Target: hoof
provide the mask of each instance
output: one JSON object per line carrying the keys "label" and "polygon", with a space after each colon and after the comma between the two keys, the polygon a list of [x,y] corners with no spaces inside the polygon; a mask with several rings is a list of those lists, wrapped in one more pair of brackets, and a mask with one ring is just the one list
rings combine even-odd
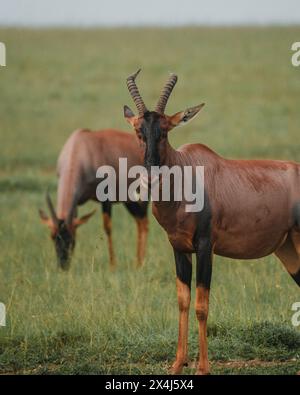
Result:
{"label": "hoof", "polygon": [[110,272],[114,273],[116,270],[116,263],[114,262],[112,263],[110,263],[109,268]]}
{"label": "hoof", "polygon": [[172,375],[176,375],[181,374],[182,371],[184,366],[188,366],[188,362],[175,361],[169,371],[170,374]]}
{"label": "hoof", "polygon": [[197,369],[195,373],[195,375],[210,375],[210,371],[205,369]]}
{"label": "hoof", "polygon": [[137,262],[135,266],[137,270],[138,269],[141,269],[143,267],[144,263],[143,261],[139,262],[141,261]]}

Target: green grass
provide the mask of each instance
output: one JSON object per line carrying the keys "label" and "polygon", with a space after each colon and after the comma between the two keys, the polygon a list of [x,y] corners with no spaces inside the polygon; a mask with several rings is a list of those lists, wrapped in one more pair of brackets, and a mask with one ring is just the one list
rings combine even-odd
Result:
{"label": "green grass", "polygon": [[[56,185],[55,163],[59,151],[70,132],[79,127],[101,128],[110,127],[129,129],[122,116],[122,104],[133,106],[125,85],[125,77],[141,66],[143,71],[138,81],[147,105],[153,107],[169,71],[178,72],[179,81],[168,107],[168,112],[173,113],[204,101],[208,105],[194,122],[170,134],[174,146],[189,142],[203,142],[223,155],[230,157],[290,159],[300,161],[300,114],[299,110],[300,70],[291,66],[291,44],[299,38],[300,28],[225,28],[64,30],[0,30],[0,39],[7,45],[7,68],[0,68],[0,133],[1,145],[0,168],[0,301],[7,305],[7,326],[0,329],[0,373],[166,373],[175,355],[177,336],[177,305],[175,285],[175,272],[172,250],[162,229],[151,219],[147,259],[142,270],[135,270],[135,224],[121,205],[114,207],[113,224],[118,267],[114,274],[109,271],[106,241],[101,222],[100,213],[78,231],[78,240],[70,271],[62,274],[56,267],[54,252],[47,229],[39,222],[37,208],[45,206],[44,193],[49,186],[54,197]],[[234,261],[215,257],[209,320],[209,351],[213,374],[294,374],[300,370],[300,331],[291,325],[292,304],[300,300],[299,289],[273,256],[257,261]],[[193,361],[197,356],[197,326],[193,308],[190,315],[190,356]],[[80,211],[86,212],[94,204],[90,203]],[[184,373],[193,373],[193,368],[186,368]]]}

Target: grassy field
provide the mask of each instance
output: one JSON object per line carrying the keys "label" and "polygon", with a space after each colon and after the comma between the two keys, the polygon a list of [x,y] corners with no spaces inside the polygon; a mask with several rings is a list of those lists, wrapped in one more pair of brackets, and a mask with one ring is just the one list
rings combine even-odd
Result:
{"label": "grassy field", "polygon": [[[37,208],[45,206],[44,193],[49,186],[54,197],[56,188],[55,163],[59,151],[71,131],[79,127],[98,129],[108,127],[129,129],[123,118],[122,107],[125,103],[133,107],[125,83],[125,78],[141,66],[143,70],[138,83],[148,106],[153,106],[169,71],[178,72],[179,81],[168,107],[168,114],[205,101],[207,105],[199,118],[184,128],[172,132],[171,140],[174,146],[189,142],[203,142],[226,157],[271,158],[300,160],[300,70],[291,66],[291,43],[299,40],[300,28],[184,28],[180,29],[108,30],[0,30],[0,40],[7,45],[7,68],[0,68],[0,251],[0,301],[7,305],[7,327],[0,327],[0,373],[109,373],[166,373],[175,355],[177,338],[177,306],[173,254],[165,234],[152,218],[145,267],[135,271],[135,225],[122,206],[116,206],[113,219],[118,262],[116,273],[109,272],[107,248],[100,213],[79,230],[77,246],[70,271],[62,274],[56,267],[54,252],[47,229],[39,222]],[[213,374],[294,374],[300,370],[300,327],[294,328],[291,323],[291,305],[300,299],[299,289],[278,261],[273,256],[257,261],[233,261],[215,257],[209,323],[209,351]],[[190,356],[193,361],[197,355],[197,326],[193,308],[190,314]],[[81,213],[87,212],[94,204],[90,203],[81,209]],[[186,368],[184,373],[192,373],[194,368]]]}

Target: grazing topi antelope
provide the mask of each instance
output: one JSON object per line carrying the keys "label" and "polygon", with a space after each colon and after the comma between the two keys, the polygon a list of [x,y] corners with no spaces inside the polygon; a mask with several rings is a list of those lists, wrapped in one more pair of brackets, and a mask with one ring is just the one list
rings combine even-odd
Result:
{"label": "grazing topi antelope", "polygon": [[[101,166],[112,166],[118,175],[119,158],[123,157],[127,159],[129,166],[139,165],[141,163],[135,135],[128,133],[111,129],[94,132],[84,129],[74,131],[65,144],[59,156],[57,169],[59,180],[57,198],[57,213],[48,193],[46,199],[50,214],[49,218],[43,210],[39,210],[41,219],[51,230],[51,236],[54,242],[59,265],[63,269],[69,269],[70,257],[75,245],[75,234],[78,226],[88,221],[95,211],[78,218],[77,213],[77,206],[83,204],[90,199],[97,201],[96,190],[99,181],[96,177],[97,169]],[[137,255],[138,266],[142,264],[145,254],[146,241],[148,229],[147,208],[147,202],[133,202],[129,200],[123,203],[136,220],[138,232]],[[115,268],[115,262],[111,231],[112,230],[111,219],[112,202],[108,200],[102,203],[103,220],[104,228],[108,238],[108,242],[111,268]],[[128,183],[134,181],[129,178]]]}
{"label": "grazing topi antelope", "polygon": [[139,139],[145,166],[149,170],[151,166],[204,166],[204,209],[199,212],[186,212],[186,201],[153,201],[152,210],[157,220],[167,233],[174,251],[177,277],[176,281],[179,310],[179,328],[177,354],[170,373],[179,374],[187,362],[188,324],[191,291],[192,261],[191,254],[196,252],[196,297],[195,308],[199,326],[199,358],[196,374],[209,374],[207,342],[207,325],[213,254],[236,259],[256,259],[274,253],[279,258],[295,281],[300,287],[300,164],[294,162],[265,160],[231,160],[223,158],[202,144],[187,144],[175,151],[168,142],[168,134],[170,130],[191,120],[198,114],[204,104],[196,106],[169,116],[164,113],[168,99],[177,81],[177,76],[172,74],[163,89],[154,111],[148,111],[134,81],[140,70],[127,79],[127,86],[139,112],[136,116],[128,107],[124,105],[124,117],[134,128]]}

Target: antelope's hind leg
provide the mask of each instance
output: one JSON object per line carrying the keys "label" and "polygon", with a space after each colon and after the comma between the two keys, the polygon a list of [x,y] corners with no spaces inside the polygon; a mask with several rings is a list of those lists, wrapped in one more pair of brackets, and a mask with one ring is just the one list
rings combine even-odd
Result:
{"label": "antelope's hind leg", "polygon": [[207,329],[207,324],[209,305],[209,296],[212,272],[212,260],[213,250],[210,238],[208,237],[202,237],[197,243],[196,257],[197,261],[196,266],[196,296],[195,307],[199,330],[199,359],[196,374],[201,375],[206,375],[210,373],[210,370],[208,358]]}
{"label": "antelope's hind leg", "polygon": [[176,282],[179,313],[179,318],[178,341],[176,358],[170,370],[170,374],[180,374],[183,368],[188,362],[188,323],[191,293],[192,262],[192,255],[179,252],[174,249],[175,262],[176,266]]}
{"label": "antelope's hind leg", "polygon": [[146,215],[145,217],[141,218],[136,218],[138,236],[137,237],[137,266],[139,267],[143,265],[145,259],[148,230],[148,219]]}
{"label": "antelope's hind leg", "polygon": [[283,264],[288,272],[295,281],[299,287],[300,285],[300,234],[298,230],[291,230],[287,237],[287,238],[283,245],[277,250],[276,250],[275,254],[280,260]]}
{"label": "antelope's hind leg", "polygon": [[148,232],[148,223],[147,212],[148,202],[128,202],[124,204],[128,210],[136,220],[137,228],[137,266],[140,267],[142,266],[145,258],[147,238]]}
{"label": "antelope's hind leg", "polygon": [[108,242],[109,258],[110,266],[111,270],[114,270],[116,266],[115,258],[112,239],[112,226],[111,215],[112,203],[107,201],[102,203],[103,223],[105,232],[107,236]]}

